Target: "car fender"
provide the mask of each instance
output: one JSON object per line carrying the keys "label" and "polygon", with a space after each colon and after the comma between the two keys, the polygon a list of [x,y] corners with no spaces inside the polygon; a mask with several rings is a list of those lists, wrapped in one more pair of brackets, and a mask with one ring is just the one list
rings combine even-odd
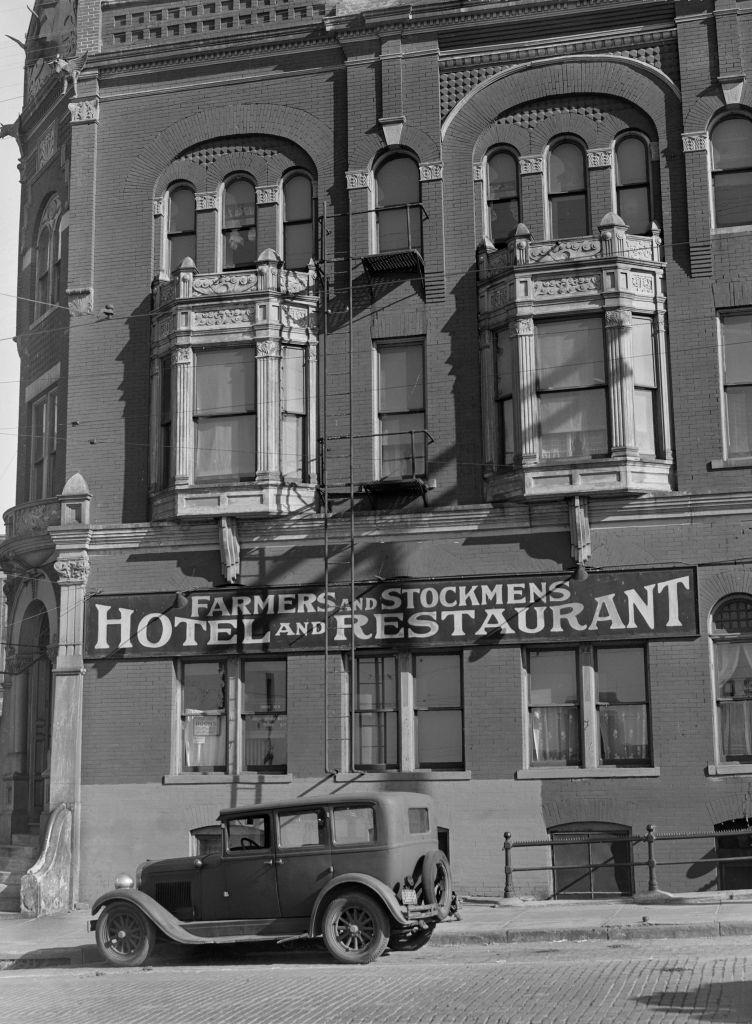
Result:
{"label": "car fender", "polygon": [[127,902],[135,905],[145,914],[166,937],[180,943],[187,944],[205,944],[209,941],[206,937],[194,935],[187,931],[178,919],[146,893],[136,889],[117,889],[108,892],[97,898],[91,907],[91,914],[95,915],[107,905],[117,902]]}
{"label": "car fender", "polygon": [[370,875],[358,873],[347,873],[337,876],[328,882],[318,895],[311,914],[310,925],[310,935],[317,935],[320,931],[321,919],[325,905],[338,890],[350,887],[355,887],[368,890],[371,894],[376,896],[392,918],[398,923],[404,925],[406,921],[406,914],[405,909],[399,902],[394,893],[386,884]]}

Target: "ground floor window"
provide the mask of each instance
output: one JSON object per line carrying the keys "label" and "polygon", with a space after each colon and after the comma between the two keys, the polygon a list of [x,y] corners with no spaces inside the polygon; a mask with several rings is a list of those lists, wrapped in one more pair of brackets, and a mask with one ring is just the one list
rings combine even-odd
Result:
{"label": "ground floor window", "polygon": [[614,647],[581,645],[573,648],[530,649],[527,653],[527,672],[529,736],[529,761],[532,766],[577,766],[582,767],[648,765],[651,759],[648,715],[646,653],[642,646]]}
{"label": "ground floor window", "polygon": [[461,654],[417,654],[405,653],[366,655],[357,658],[354,700],[354,767],[361,770],[460,769],[464,767],[462,662]]}
{"label": "ground floor window", "polygon": [[711,620],[717,715],[718,746],[720,759],[725,762],[752,763],[752,597],[745,595],[733,595],[722,602],[714,611]]}
{"label": "ground floor window", "polygon": [[284,773],[287,769],[287,671],[285,659],[261,660],[229,658],[218,660],[185,661],[181,667],[182,697],[181,725],[182,737],[182,770],[188,772],[244,772]]}
{"label": "ground floor window", "polygon": [[634,878],[630,837],[631,831],[627,826],[604,822],[573,822],[552,827],[549,831],[552,847],[554,897],[558,899],[605,899],[634,895]]}

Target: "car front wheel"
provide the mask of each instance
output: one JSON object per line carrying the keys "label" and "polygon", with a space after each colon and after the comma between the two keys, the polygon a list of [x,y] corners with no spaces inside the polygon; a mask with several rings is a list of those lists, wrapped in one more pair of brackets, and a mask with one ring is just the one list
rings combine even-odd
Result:
{"label": "car front wheel", "polygon": [[98,949],[109,963],[121,967],[135,967],[144,964],[153,950],[156,940],[156,930],[154,924],[137,906],[124,902],[116,902],[105,906],[97,921],[95,932]]}
{"label": "car front wheel", "polygon": [[350,964],[367,964],[378,958],[385,950],[389,937],[389,926],[386,914],[378,902],[367,894],[355,891],[347,891],[333,898],[326,907],[322,921],[323,941],[330,955],[339,962]]}

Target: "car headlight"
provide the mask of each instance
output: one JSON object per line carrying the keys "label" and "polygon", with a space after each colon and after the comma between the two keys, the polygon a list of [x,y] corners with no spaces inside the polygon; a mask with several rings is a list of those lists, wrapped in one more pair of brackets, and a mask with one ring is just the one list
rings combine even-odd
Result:
{"label": "car headlight", "polygon": [[116,876],[114,880],[114,887],[117,889],[135,888],[135,884],[134,879],[128,874],[123,873]]}

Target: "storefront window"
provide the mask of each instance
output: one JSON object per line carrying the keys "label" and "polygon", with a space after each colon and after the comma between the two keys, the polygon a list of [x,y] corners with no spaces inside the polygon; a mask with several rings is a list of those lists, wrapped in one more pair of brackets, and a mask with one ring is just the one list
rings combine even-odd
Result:
{"label": "storefront window", "polygon": [[286,661],[245,661],[243,665],[243,705],[242,709],[244,770],[266,772],[285,772],[287,767],[287,694]]}
{"label": "storefront window", "polygon": [[186,662],[183,667],[183,733],[184,771],[224,771],[227,765],[227,720],[226,697],[226,669],[222,662]]}

